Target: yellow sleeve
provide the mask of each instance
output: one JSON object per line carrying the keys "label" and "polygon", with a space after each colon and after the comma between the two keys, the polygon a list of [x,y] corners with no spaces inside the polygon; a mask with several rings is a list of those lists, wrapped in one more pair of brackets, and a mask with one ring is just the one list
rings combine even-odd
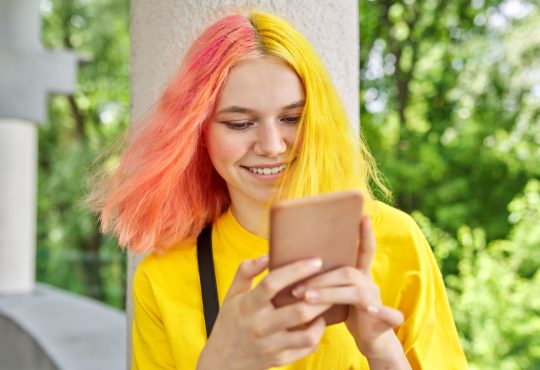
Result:
{"label": "yellow sleeve", "polygon": [[424,236],[414,221],[410,217],[412,236],[410,240],[417,254],[418,269],[406,272],[401,282],[400,297],[398,308],[404,313],[406,319],[404,323],[399,329],[397,334],[402,343],[408,359],[413,369],[459,370],[468,368],[465,356],[461,346],[448,301],[442,276],[430,247]]}
{"label": "yellow sleeve", "polygon": [[132,370],[175,369],[170,343],[165,331],[153,290],[149,280],[140,263],[135,273],[133,283],[133,295],[134,311],[132,327]]}

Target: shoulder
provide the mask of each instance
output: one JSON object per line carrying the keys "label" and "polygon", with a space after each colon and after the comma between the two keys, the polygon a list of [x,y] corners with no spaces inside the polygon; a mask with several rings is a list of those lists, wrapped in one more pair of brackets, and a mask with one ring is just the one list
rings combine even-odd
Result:
{"label": "shoulder", "polygon": [[134,291],[145,288],[154,290],[158,287],[162,289],[180,284],[184,286],[185,282],[193,279],[193,274],[198,272],[196,248],[196,241],[193,237],[180,242],[164,252],[152,252],[145,256],[143,258],[137,266],[134,274],[133,283]]}
{"label": "shoulder", "polygon": [[368,212],[373,221],[377,242],[376,254],[372,267],[372,275],[380,288],[382,300],[386,305],[396,308],[404,314],[405,320],[397,331],[397,335],[415,368],[460,369],[466,368],[466,363],[453,320],[446,293],[443,279],[431,249],[422,232],[412,217],[404,212],[377,201]]}
{"label": "shoulder", "polygon": [[385,204],[378,202],[368,211],[372,221],[376,239],[376,251],[372,266],[372,272],[374,279],[381,289],[382,300],[393,307],[399,307],[404,312],[409,313],[408,309],[400,306],[407,303],[415,305],[414,301],[423,301],[424,297],[433,296],[434,286],[443,286],[441,274],[431,249],[422,232],[412,217],[404,212]]}
{"label": "shoulder", "polygon": [[381,202],[375,202],[367,208],[366,212],[371,218],[376,239],[376,248],[375,264],[379,269],[384,266],[384,270],[393,271],[394,274],[405,274],[415,271],[429,271],[433,269],[435,262],[432,250],[422,232],[412,217],[404,212]]}
{"label": "shoulder", "polygon": [[408,214],[398,209],[381,202],[377,201],[370,204],[367,208],[366,213],[370,216],[377,239],[405,242],[415,244],[419,242],[424,242],[423,234],[413,218]]}
{"label": "shoulder", "polygon": [[148,273],[152,273],[159,271],[167,270],[172,268],[176,269],[179,264],[193,261],[192,260],[194,256],[196,259],[196,240],[193,238],[189,238],[178,243],[164,252],[153,251],[146,255],[137,266],[137,271]]}

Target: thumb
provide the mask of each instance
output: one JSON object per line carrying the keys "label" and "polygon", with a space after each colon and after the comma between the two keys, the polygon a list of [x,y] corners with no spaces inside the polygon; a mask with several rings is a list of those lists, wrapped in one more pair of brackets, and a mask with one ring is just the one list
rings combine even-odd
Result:
{"label": "thumb", "polygon": [[225,300],[229,299],[234,296],[238,294],[246,291],[250,289],[252,285],[253,278],[258,275],[267,268],[268,264],[268,255],[264,255],[256,259],[248,260],[244,260],[239,266],[236,272],[235,276],[227,293]]}
{"label": "thumb", "polygon": [[357,267],[369,276],[371,272],[371,265],[373,261],[375,253],[376,245],[375,237],[372,225],[370,220],[368,216],[363,216],[361,220],[360,227],[360,246],[357,259]]}

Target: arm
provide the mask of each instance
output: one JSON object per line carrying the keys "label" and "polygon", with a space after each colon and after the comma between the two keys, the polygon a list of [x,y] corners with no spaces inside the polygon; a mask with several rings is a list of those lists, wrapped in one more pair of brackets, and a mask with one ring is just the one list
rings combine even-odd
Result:
{"label": "arm", "polygon": [[[238,370],[245,369],[254,370],[286,365],[308,355],[316,350],[325,328],[324,320],[317,317],[331,306],[323,304],[312,305],[304,302],[300,302],[279,308],[274,307],[271,300],[282,289],[313,274],[321,269],[322,261],[314,259],[298,261],[272,271],[255,287],[251,288],[253,278],[266,269],[269,259],[265,256],[256,260],[244,261],[238,269],[226,296],[209,339],[200,356],[197,370],[216,369]],[[300,329],[290,330],[288,329],[301,327]]]}
{"label": "arm", "polygon": [[[398,308],[402,310],[407,318],[396,334],[402,342],[409,360],[414,369],[428,369],[435,368],[443,370],[468,369],[467,362],[461,346],[450,308],[442,275],[439,269],[432,251],[423,234],[411,218],[412,242],[418,255],[419,271],[403,276],[400,292],[402,298],[398,304]],[[411,297],[409,300],[403,297]]]}
{"label": "arm", "polygon": [[[402,324],[403,316],[401,312],[382,305],[382,301],[377,287],[371,298],[365,298],[369,305],[366,310],[368,315],[364,313],[365,302],[358,302],[361,304],[353,308],[347,324],[350,332],[355,338],[358,347],[367,359],[371,370],[379,370],[390,369],[409,370],[411,367],[400,342],[392,329]],[[360,248],[357,266],[364,274],[369,283],[376,287],[371,278],[371,264],[374,258],[376,245],[374,233],[369,218],[364,217],[360,226]]]}
{"label": "arm", "polygon": [[371,265],[375,252],[375,238],[369,218],[364,216],[360,225],[360,246],[356,268],[346,267],[336,269],[311,279],[299,290],[303,292],[303,299],[310,303],[345,304],[350,305],[349,315],[345,323],[349,331],[354,338],[359,351],[365,356],[372,370],[385,369],[411,369],[402,347],[393,330],[403,322],[403,316],[401,312],[382,304],[379,288],[371,278]]}
{"label": "arm", "polygon": [[[467,363],[461,347],[448,302],[442,277],[432,252],[420,229],[409,216],[397,212],[389,213],[385,225],[386,230],[380,230],[384,237],[383,260],[392,262],[377,272],[384,275],[385,302],[398,310],[381,305],[381,294],[378,287],[371,279],[367,271],[374,252],[372,247],[365,249],[366,245],[374,246],[374,242],[362,239],[363,245],[361,249],[357,269],[346,268],[338,269],[312,279],[306,284],[308,291],[312,289],[318,293],[317,299],[313,300],[306,294],[307,301],[324,303],[328,302],[350,304],[352,308],[347,325],[359,349],[367,359],[372,369],[431,369],[446,370],[467,369]],[[369,305],[377,306],[378,312],[368,312]],[[377,316],[381,319],[378,323],[373,319]],[[395,333],[388,328],[397,328]]]}
{"label": "arm", "polygon": [[407,370],[412,369],[404,353],[401,343],[392,330],[385,333],[385,336],[384,350],[378,352],[373,354],[365,353],[369,366],[370,370],[387,370],[385,369]]}
{"label": "arm", "polygon": [[[389,302],[396,299],[393,303],[398,310],[404,314],[404,320],[397,330],[393,340],[397,340],[411,367],[416,370],[424,369],[459,370],[468,368],[452,316],[442,276],[432,251],[422,232],[410,216],[403,214],[388,218],[394,222],[390,222],[389,229],[403,230],[399,233],[385,233],[390,236],[391,243],[387,244],[387,255],[393,260],[393,265],[389,266],[390,270],[396,272],[401,268],[401,272],[394,274],[383,286],[392,286],[396,288],[392,296],[385,297]],[[370,369],[385,368],[380,361],[374,362],[370,360]],[[400,367],[388,367],[392,369]],[[384,367],[373,367],[380,365]]]}
{"label": "arm", "polygon": [[136,370],[155,369],[175,369],[174,361],[170,349],[170,345],[164,329],[151,285],[143,270],[139,267],[134,274],[133,289],[134,314],[132,326],[132,369]]}

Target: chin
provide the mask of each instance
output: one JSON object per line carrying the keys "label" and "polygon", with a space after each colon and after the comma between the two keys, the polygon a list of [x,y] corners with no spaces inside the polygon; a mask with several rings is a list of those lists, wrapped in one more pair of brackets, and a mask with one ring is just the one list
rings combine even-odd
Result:
{"label": "chin", "polygon": [[272,199],[274,194],[272,190],[267,192],[262,192],[254,194],[251,195],[251,199],[260,204],[266,206]]}

